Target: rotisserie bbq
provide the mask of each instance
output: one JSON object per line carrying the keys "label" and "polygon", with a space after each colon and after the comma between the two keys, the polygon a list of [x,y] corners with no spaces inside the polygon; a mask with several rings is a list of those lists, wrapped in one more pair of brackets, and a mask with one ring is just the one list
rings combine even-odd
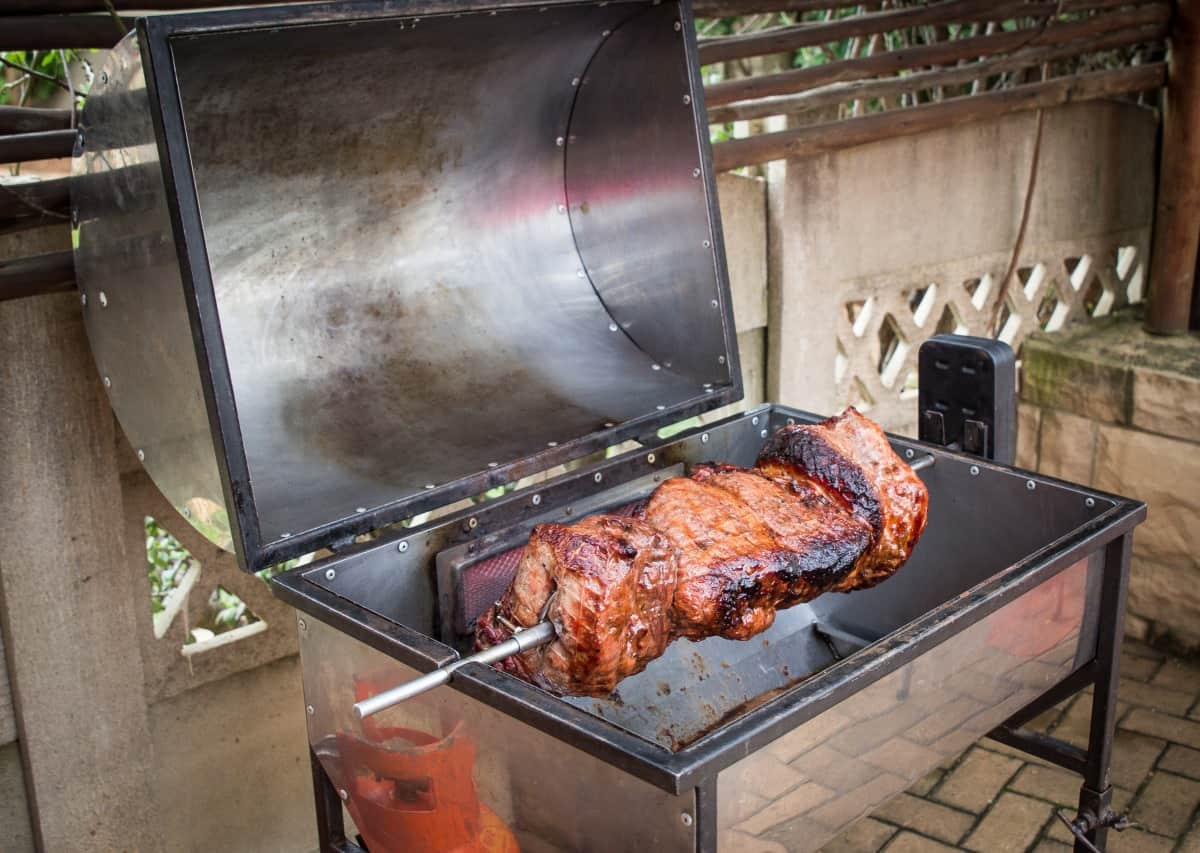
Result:
{"label": "rotisserie bbq", "polygon": [[819,424],[784,427],[771,438],[753,469],[721,464],[698,465],[688,477],[675,477],[661,484],[631,518],[599,514],[571,526],[548,524],[535,527],[507,593],[476,624],[477,647],[487,649],[548,618],[558,638],[549,645],[523,652],[497,665],[512,673],[561,694],[604,696],[612,692],[621,678],[641,671],[677,636],[698,640],[713,636],[745,641],[772,626],[777,610],[808,601],[826,592],[867,588],[887,578],[905,562],[924,528],[928,497],[924,484],[893,451],[877,425],[852,408]]}

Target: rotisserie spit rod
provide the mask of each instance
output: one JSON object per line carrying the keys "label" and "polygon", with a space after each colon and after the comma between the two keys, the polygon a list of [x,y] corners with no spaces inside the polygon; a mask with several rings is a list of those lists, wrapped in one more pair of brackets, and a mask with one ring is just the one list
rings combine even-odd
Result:
{"label": "rotisserie spit rod", "polygon": [[548,621],[544,621],[520,631],[504,642],[445,665],[411,681],[356,703],[353,707],[357,719],[363,719],[449,682],[455,670],[468,663],[492,664],[511,656],[545,644],[556,637],[554,625]]}

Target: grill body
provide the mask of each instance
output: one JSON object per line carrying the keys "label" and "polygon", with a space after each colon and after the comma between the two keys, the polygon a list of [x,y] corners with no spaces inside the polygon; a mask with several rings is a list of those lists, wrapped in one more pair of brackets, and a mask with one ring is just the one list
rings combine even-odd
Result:
{"label": "grill body", "polygon": [[[659,849],[742,850],[754,844],[780,844],[790,850],[816,849],[839,830],[1044,697],[1095,672],[1114,601],[1110,588],[1125,570],[1120,545],[1145,510],[1139,504],[898,438],[893,445],[903,455],[936,457],[921,473],[930,489],[929,527],[909,563],[881,586],[849,595],[829,595],[779,613],[775,626],[751,641],[678,641],[609,699],[555,697],[486,666],[460,668],[452,684],[378,715],[385,724],[417,728],[461,723],[480,743],[476,777],[498,788],[479,795],[505,822],[524,849],[627,850],[651,841]],[[692,463],[717,460],[750,465],[762,442],[762,431],[814,417],[794,410],[766,407],[654,444],[366,544],[304,571],[275,578],[280,594],[305,612],[300,639],[312,745],[336,789],[353,783],[353,774],[331,751],[338,732],[354,730],[350,707],[364,677],[382,690],[469,650],[460,584],[473,566],[489,565],[493,574],[516,565],[508,555],[535,524],[628,505]]]}

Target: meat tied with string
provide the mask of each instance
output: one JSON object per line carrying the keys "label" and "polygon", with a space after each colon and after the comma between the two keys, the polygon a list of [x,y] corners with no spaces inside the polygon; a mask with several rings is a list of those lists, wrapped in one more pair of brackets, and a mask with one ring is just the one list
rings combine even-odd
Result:
{"label": "meat tied with string", "polygon": [[601,696],[610,694],[622,678],[639,672],[677,636],[700,640],[714,635],[743,641],[769,628],[777,611],[834,591],[846,592],[875,585],[895,572],[908,559],[925,525],[928,493],[920,479],[892,450],[881,428],[850,407],[841,415],[816,424],[782,427],[767,443],[754,469],[718,464],[697,464],[689,475],[664,481],[632,518],[599,515],[571,525],[546,524],[535,527],[507,592],[476,624],[476,646],[483,649],[511,637],[514,631],[550,619],[558,635],[552,643],[502,661],[498,666],[526,680],[561,694]]}

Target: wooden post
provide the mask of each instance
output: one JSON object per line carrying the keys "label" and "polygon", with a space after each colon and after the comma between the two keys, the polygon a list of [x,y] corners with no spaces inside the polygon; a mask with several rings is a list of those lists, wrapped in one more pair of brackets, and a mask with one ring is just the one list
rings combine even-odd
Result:
{"label": "wooden post", "polygon": [[136,594],[135,571],[124,550],[122,508],[112,412],[103,393],[86,342],[77,294],[59,294],[0,303],[0,461],[0,617],[13,691],[27,789],[39,849],[50,851],[157,850],[155,810],[148,783],[150,737],[136,619],[150,619],[149,603]]}
{"label": "wooden post", "polygon": [[1169,79],[1166,92],[1158,192],[1145,320],[1146,331],[1158,334],[1185,334],[1188,329],[1200,234],[1200,102],[1196,99],[1200,86],[1200,0],[1179,0],[1170,36]]}

